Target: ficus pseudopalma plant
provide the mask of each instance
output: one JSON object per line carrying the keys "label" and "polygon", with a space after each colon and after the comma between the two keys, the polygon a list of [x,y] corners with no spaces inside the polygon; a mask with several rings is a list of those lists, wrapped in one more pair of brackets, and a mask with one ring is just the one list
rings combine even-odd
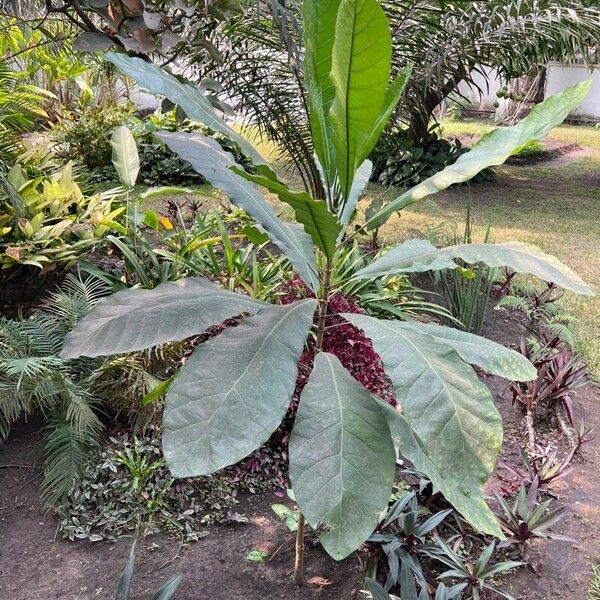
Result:
{"label": "ficus pseudopalma plant", "polygon": [[[257,162],[258,175],[248,175],[215,141],[197,133],[157,133],[158,137],[256,221],[318,297],[280,307],[221,289],[204,279],[185,279],[149,290],[133,289],[117,293],[92,311],[69,335],[63,351],[64,357],[93,356],[135,351],[196,335],[234,315],[243,315],[241,323],[200,345],[175,377],[165,398],[163,445],[168,466],[176,477],[208,475],[240,460],[267,441],[285,415],[293,393],[299,359],[308,336],[315,335],[317,353],[314,368],[301,397],[289,447],[289,475],[301,514],[299,519],[295,581],[301,582],[305,520],[320,533],[321,544],[335,559],[343,559],[360,546],[375,529],[380,511],[386,507],[394,478],[396,446],[479,531],[503,537],[497,521],[484,500],[482,488],[494,465],[502,441],[502,423],[491,396],[470,365],[515,381],[533,380],[536,370],[521,355],[483,338],[432,324],[380,320],[364,315],[345,315],[348,321],[367,332],[382,360],[400,406],[397,410],[379,400],[352,378],[335,356],[321,351],[334,254],[370,174],[368,156],[396,106],[411,70],[407,68],[390,84],[391,46],[389,25],[377,0],[304,0],[305,78],[315,148],[327,197],[314,199],[305,192],[291,191],[251,146],[219,118],[199,91],[140,59],[110,53],[107,58],[141,85],[171,99],[192,118],[231,136]],[[536,275],[578,293],[592,293],[578,276],[555,259],[522,244],[467,244],[438,249],[421,239],[399,245],[355,275],[359,278],[456,267],[455,259],[506,267]],[[581,102],[590,86],[583,82],[544,102],[515,127],[495,130],[450,167],[403,194],[369,219],[367,227],[379,227],[392,213],[432,193],[467,180],[486,167],[499,164],[529,140],[542,137]],[[298,225],[282,221],[254,184],[265,187],[293,209]]]}

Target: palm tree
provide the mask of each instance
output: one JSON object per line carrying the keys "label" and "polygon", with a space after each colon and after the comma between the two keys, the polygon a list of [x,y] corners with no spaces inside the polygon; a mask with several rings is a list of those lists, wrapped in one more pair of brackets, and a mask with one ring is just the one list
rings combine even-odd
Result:
{"label": "palm tree", "polygon": [[[381,0],[392,24],[394,40],[394,58],[396,70],[409,63],[415,65],[402,111],[395,116],[390,127],[407,126],[409,137],[417,144],[425,137],[435,108],[462,80],[475,85],[474,74],[484,73],[483,67],[493,67],[503,79],[509,80],[542,68],[551,60],[596,62],[596,43],[600,36],[600,11],[588,0],[517,0],[507,1]],[[307,131],[307,110],[302,92],[301,17],[301,0],[273,0],[248,10],[243,17],[224,22],[216,31],[213,41],[220,51],[221,60],[195,65],[200,75],[217,79],[245,117],[246,122],[280,147],[302,176],[306,188],[319,197],[319,180]]]}

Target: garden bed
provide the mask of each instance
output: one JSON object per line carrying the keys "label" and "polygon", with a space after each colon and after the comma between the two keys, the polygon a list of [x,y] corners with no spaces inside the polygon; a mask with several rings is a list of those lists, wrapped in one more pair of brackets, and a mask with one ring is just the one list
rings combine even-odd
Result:
{"label": "garden bed", "polygon": [[[237,510],[248,518],[247,523],[207,527],[208,535],[197,542],[182,545],[179,539],[156,534],[139,541],[133,599],[147,598],[158,585],[175,573],[184,574],[184,581],[177,596],[178,600],[205,598],[213,600],[251,600],[278,598],[323,598],[345,600],[364,597],[360,593],[365,567],[359,554],[337,564],[317,546],[311,546],[307,556],[306,586],[298,590],[292,585],[293,543],[288,529],[271,511],[270,504],[283,501],[275,492],[243,497]],[[0,597],[15,600],[47,600],[51,598],[86,600],[112,598],[118,576],[127,558],[131,540],[125,537],[116,542],[63,541],[57,533],[57,519],[51,514],[43,515],[40,509],[39,470],[10,466],[36,464],[37,458],[33,449],[38,439],[38,423],[31,422],[15,428],[8,442],[0,450],[0,540],[2,551],[0,570]],[[525,600],[564,598],[585,600],[591,571],[591,561],[597,552],[600,527],[600,500],[597,491],[600,456],[597,441],[593,440],[586,448],[585,461],[575,461],[573,471],[551,485],[550,491],[558,497],[558,503],[572,507],[572,514],[555,529],[577,542],[540,541],[533,544],[528,557],[532,565],[503,581],[504,586],[517,598]],[[486,382],[492,389],[505,423],[505,439],[497,474],[504,463],[519,465],[518,447],[522,440],[520,412],[512,404],[506,381],[487,376]],[[506,344],[515,343],[520,333],[519,328],[503,313],[491,311],[486,326],[486,336]],[[591,385],[577,391],[574,397],[578,410],[577,420],[584,419],[587,428],[600,425],[600,418],[593,405],[600,401],[598,389]],[[271,557],[263,564],[250,562],[247,557],[252,550],[264,551]],[[488,484],[488,491],[498,490],[503,483],[496,475]]]}

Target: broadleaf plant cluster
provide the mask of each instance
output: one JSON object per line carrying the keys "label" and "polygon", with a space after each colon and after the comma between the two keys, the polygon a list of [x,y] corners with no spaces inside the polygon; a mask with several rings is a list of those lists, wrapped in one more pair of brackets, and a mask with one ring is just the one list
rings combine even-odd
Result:
{"label": "broadleaf plant cluster", "polygon": [[[289,189],[252,147],[225,123],[198,91],[143,60],[112,54],[108,59],[141,85],[163,95],[183,109],[188,116],[232,137],[256,163],[256,174],[249,175],[215,141],[197,133],[158,132],[157,136],[248,214],[282,252],[316,297],[276,306],[216,287],[207,280],[195,278],[160,285],[152,290],[133,289],[117,293],[97,307],[77,325],[64,344],[63,357],[94,356],[134,351],[196,335],[228,318],[242,315],[241,323],[200,345],[175,377],[166,396],[163,441],[165,457],[174,477],[209,475],[243,458],[268,440],[286,414],[295,386],[298,361],[310,336],[317,356],[300,399],[289,447],[289,475],[300,511],[297,529],[295,582],[301,582],[305,522],[319,532],[322,545],[336,559],[344,559],[370,536],[388,502],[395,475],[396,449],[432,482],[477,530],[502,538],[502,532],[481,490],[494,465],[502,442],[502,423],[487,387],[481,383],[470,364],[517,382],[534,379],[536,370],[522,355],[476,336],[430,324],[381,320],[364,315],[341,315],[369,336],[393,385],[397,407],[377,398],[354,379],[335,356],[323,351],[335,256],[371,172],[368,156],[398,104],[411,69],[408,65],[391,84],[391,36],[389,24],[377,0],[305,0],[303,5],[305,46],[304,81],[308,98],[312,136],[325,190],[323,199]],[[368,219],[366,228],[380,227],[394,212],[455,183],[466,181],[483,169],[501,163],[530,140],[539,138],[565,119],[589,92],[588,81],[545,101],[514,127],[495,130],[453,164],[395,199]],[[394,249],[357,274],[356,278],[455,267],[454,257],[527,271],[581,293],[592,293],[573,271],[532,247],[471,245],[439,250],[414,240]],[[297,224],[283,221],[255,184],[273,192],[293,209]]]}

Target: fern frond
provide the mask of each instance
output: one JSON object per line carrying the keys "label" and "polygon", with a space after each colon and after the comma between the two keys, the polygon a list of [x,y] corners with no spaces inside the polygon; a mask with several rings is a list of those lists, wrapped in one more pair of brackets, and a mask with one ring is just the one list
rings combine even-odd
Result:
{"label": "fern frond", "polygon": [[102,433],[102,426],[97,420],[88,427],[80,429],[68,418],[69,408],[68,402],[63,402],[56,410],[44,429],[44,449],[46,458],[44,465],[44,480],[42,486],[42,501],[46,508],[57,505],[65,498],[82,476],[90,451],[99,444]]}
{"label": "fern frond", "polygon": [[565,324],[557,322],[550,322],[545,325],[546,329],[551,333],[553,337],[557,337],[567,344],[572,349],[575,344],[575,337],[573,331]]}
{"label": "fern frond", "polygon": [[523,313],[527,316],[530,316],[531,310],[529,304],[525,299],[519,296],[507,295],[500,299],[496,306],[496,309],[501,310],[517,310]]}

